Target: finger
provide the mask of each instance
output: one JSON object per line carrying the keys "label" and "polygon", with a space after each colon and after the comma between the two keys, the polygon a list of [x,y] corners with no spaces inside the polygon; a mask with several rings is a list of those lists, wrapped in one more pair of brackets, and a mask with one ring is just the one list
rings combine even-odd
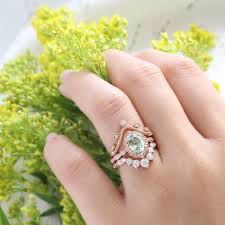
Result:
{"label": "finger", "polygon": [[224,100],[218,93],[207,78],[200,69],[191,59],[181,56],[177,56],[162,52],[154,50],[148,50],[141,52],[137,53],[136,56],[151,63],[155,64],[160,67],[164,74],[167,80],[177,96],[183,107],[186,113],[194,126],[201,132],[203,136],[210,138],[211,137],[217,137],[224,136],[225,126],[225,113]]}
{"label": "finger", "polygon": [[73,144],[66,138],[60,135],[54,134],[50,134],[48,137],[44,152],[45,157],[51,168],[78,207],[87,224],[108,224],[113,218],[122,208],[122,200],[121,196],[116,188],[109,179],[89,156],[81,149]]}
{"label": "finger", "polygon": [[173,147],[177,145],[177,140],[182,140],[186,136],[193,136],[193,133],[197,132],[193,127],[187,118],[176,96],[170,87],[159,68],[152,64],[136,58],[126,53],[115,50],[110,50],[105,53],[105,57],[107,65],[107,69],[109,73],[112,83],[125,92],[129,97],[143,120],[153,131],[157,141],[160,143],[160,153],[161,157],[172,156],[173,160],[175,155],[170,153],[172,148],[173,152],[180,149],[174,149]]}
{"label": "finger", "polygon": [[[94,125],[108,151],[110,151],[110,146],[115,142],[113,137],[120,130],[120,121],[125,120],[127,123],[132,125],[136,123],[142,124],[142,121],[136,111],[129,99],[122,91],[96,76],[96,75],[89,73],[80,73],[68,72],[63,74],[62,83],[60,89],[63,94],[64,95],[74,101],[79,108],[87,115]],[[137,185],[146,180],[148,171],[151,171],[159,165],[159,159],[156,152],[155,160],[151,164],[151,168],[140,170],[125,165],[120,168],[120,172],[124,186],[125,192],[129,189],[136,189]]]}

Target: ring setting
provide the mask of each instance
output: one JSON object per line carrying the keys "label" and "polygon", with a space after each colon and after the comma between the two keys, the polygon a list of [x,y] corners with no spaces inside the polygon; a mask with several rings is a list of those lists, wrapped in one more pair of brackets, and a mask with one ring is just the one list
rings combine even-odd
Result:
{"label": "ring setting", "polygon": [[111,162],[114,168],[121,167],[123,165],[132,166],[135,168],[143,167],[144,168],[148,168],[150,164],[150,161],[154,160],[154,153],[156,149],[156,144],[154,141],[153,135],[148,127],[142,127],[138,122],[132,126],[128,126],[124,120],[120,122],[121,128],[120,132],[115,134],[114,138],[116,142],[115,144],[111,146]]}

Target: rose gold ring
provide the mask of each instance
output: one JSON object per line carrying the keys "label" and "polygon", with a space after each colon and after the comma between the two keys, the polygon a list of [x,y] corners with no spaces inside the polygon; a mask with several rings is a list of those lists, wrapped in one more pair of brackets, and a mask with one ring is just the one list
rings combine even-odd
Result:
{"label": "rose gold ring", "polygon": [[121,128],[120,132],[116,133],[114,136],[116,143],[111,146],[111,162],[114,168],[117,168],[124,165],[132,166],[136,168],[140,167],[147,168],[149,167],[150,163],[154,158],[154,152],[156,149],[156,144],[153,138],[152,133],[148,127],[142,127],[138,122],[132,126],[128,126],[124,120],[120,122]]}

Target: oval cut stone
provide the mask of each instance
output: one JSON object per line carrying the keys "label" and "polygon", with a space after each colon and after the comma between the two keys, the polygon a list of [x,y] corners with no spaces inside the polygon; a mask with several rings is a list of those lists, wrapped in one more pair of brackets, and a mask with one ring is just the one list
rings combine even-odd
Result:
{"label": "oval cut stone", "polygon": [[143,138],[139,135],[138,134],[133,132],[134,133],[129,133],[127,137],[127,145],[132,152],[136,154],[138,154],[144,151],[145,147],[145,142]]}

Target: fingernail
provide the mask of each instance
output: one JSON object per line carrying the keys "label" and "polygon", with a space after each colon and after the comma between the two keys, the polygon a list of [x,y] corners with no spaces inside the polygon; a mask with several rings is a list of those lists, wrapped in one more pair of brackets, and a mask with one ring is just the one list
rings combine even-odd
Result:
{"label": "fingernail", "polygon": [[68,79],[68,77],[69,77],[74,74],[74,71],[72,70],[68,70],[64,71],[61,75],[60,78],[62,82]]}
{"label": "fingernail", "polygon": [[57,133],[49,133],[46,139],[46,142],[54,139],[59,135]]}

